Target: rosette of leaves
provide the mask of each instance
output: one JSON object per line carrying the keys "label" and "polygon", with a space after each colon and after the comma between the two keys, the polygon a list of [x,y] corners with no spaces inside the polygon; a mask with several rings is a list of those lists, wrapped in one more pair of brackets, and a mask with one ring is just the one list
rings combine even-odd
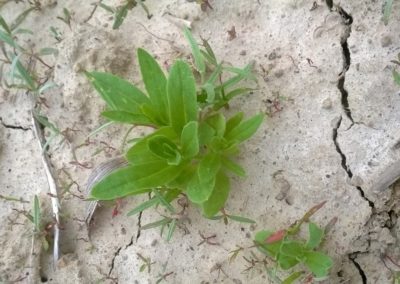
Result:
{"label": "rosette of leaves", "polygon": [[[248,92],[249,88],[235,88],[236,84],[250,76],[249,65],[242,69],[223,66],[217,62],[211,49],[201,50],[187,29],[185,33],[191,44],[195,61],[195,72],[186,61],[179,60],[174,63],[166,75],[153,56],[143,49],[138,49],[137,53],[145,91],[114,75],[100,72],[86,72],[87,77],[107,104],[108,109],[101,114],[111,121],[136,125],[148,126],[154,128],[154,132],[138,140],[127,152],[125,157],[129,165],[111,173],[94,186],[91,192],[93,198],[99,200],[112,200],[126,196],[151,193],[153,197],[133,210],[132,215],[152,206],[160,204],[171,210],[171,202],[181,194],[185,194],[190,201],[202,208],[205,216],[210,218],[223,208],[230,191],[230,173],[245,177],[245,171],[234,159],[239,153],[239,145],[253,135],[262,123],[263,115],[258,114],[246,119],[243,113],[239,112],[227,118],[220,110],[232,98],[243,93]],[[225,69],[234,74],[225,81],[219,81],[221,75]],[[196,83],[195,74],[200,76],[200,83]],[[165,225],[170,219],[161,223]]]}

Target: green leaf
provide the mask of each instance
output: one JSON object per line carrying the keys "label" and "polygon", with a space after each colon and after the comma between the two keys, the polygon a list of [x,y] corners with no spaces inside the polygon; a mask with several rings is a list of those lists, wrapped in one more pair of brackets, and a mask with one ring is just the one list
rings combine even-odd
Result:
{"label": "green leaf", "polygon": [[91,196],[99,200],[112,200],[129,195],[138,194],[150,191],[153,188],[163,186],[177,177],[182,170],[183,166],[182,165],[176,166],[171,166],[162,160],[148,162],[146,163],[133,165],[114,171],[95,185],[91,192]]}
{"label": "green leaf", "polygon": [[151,134],[141,139],[134,145],[129,149],[126,155],[127,160],[132,164],[140,164],[156,160],[160,159],[150,151],[148,147],[148,140],[155,136],[159,135],[164,136],[168,138],[172,141],[178,140],[178,138],[172,127],[162,127]]}
{"label": "green leaf", "polygon": [[161,68],[157,62],[148,52],[143,49],[139,48],[137,52],[142,76],[145,87],[149,95],[150,100],[160,117],[160,119],[164,124],[164,125],[168,123],[168,109],[167,86],[167,80]]}
{"label": "green leaf", "polygon": [[127,81],[120,78],[114,75],[108,73],[102,72],[84,72],[94,87],[99,93],[106,102],[109,108],[113,110],[124,111],[134,113],[141,113],[141,105],[146,104],[150,104],[149,100],[144,93]]}
{"label": "green leaf", "polygon": [[239,95],[247,93],[255,89],[251,88],[237,88],[239,89],[235,89],[229,92],[225,95],[225,99],[229,101],[230,100]]}
{"label": "green leaf", "polygon": [[223,137],[225,130],[226,125],[225,118],[222,114],[223,113],[218,113],[216,114],[211,116],[206,119],[206,123],[210,126],[215,130],[215,134],[214,135],[218,137]]}
{"label": "green leaf", "polygon": [[149,200],[142,203],[130,211],[128,212],[127,216],[132,216],[137,214],[149,208],[158,204],[159,203],[159,199],[154,197]]}
{"label": "green leaf", "polygon": [[164,218],[158,221],[147,224],[141,227],[141,230],[145,230],[158,227],[160,226],[164,226],[168,224],[173,220],[169,218]]}
{"label": "green leaf", "polygon": [[283,280],[281,284],[290,284],[295,283],[295,281],[301,277],[304,273],[303,271],[298,271],[293,273]]}
{"label": "green leaf", "polygon": [[389,21],[390,16],[392,9],[393,4],[393,0],[385,0],[384,10],[383,19],[385,25],[387,25]]}
{"label": "green leaf", "polygon": [[10,35],[11,35],[11,31],[8,25],[2,16],[0,14],[0,24],[5,31]]}
{"label": "green leaf", "polygon": [[233,215],[227,215],[228,218],[235,221],[242,223],[256,224],[255,223],[257,222],[253,220],[245,217]]}
{"label": "green leaf", "polygon": [[41,50],[40,48],[39,54],[43,56],[49,55],[53,55],[57,56],[58,54],[58,49],[54,48],[42,48]]}
{"label": "green leaf", "polygon": [[222,165],[227,169],[239,176],[244,177],[246,176],[246,173],[244,169],[238,164],[228,158],[224,157],[222,159]]}
{"label": "green leaf", "polygon": [[150,151],[155,155],[163,159],[168,161],[168,164],[173,165],[178,165],[181,161],[181,155],[178,148],[175,143],[166,137],[161,135],[157,135],[152,137],[148,140],[148,146]]}
{"label": "green leaf", "polygon": [[229,179],[224,173],[220,171],[216,176],[215,187],[209,199],[202,204],[204,215],[208,218],[212,217],[219,212],[220,209],[224,207],[226,201],[229,195],[230,188],[230,184]]}
{"label": "green leaf", "polygon": [[25,19],[29,14],[29,13],[35,9],[34,7],[31,7],[21,13],[14,21],[11,25],[10,27],[11,31],[14,31]]}
{"label": "green leaf", "polygon": [[13,65],[15,65],[15,67],[19,74],[28,86],[31,91],[33,91],[37,90],[36,84],[32,77],[31,76],[28,71],[22,64],[19,59],[19,56],[17,56],[13,58],[12,66]]}
{"label": "green leaf", "polygon": [[195,80],[189,66],[184,62],[179,60],[172,66],[167,84],[168,96],[168,100],[170,123],[177,133],[181,132],[184,125],[191,121],[197,121],[198,108],[197,104]]}
{"label": "green leaf", "polygon": [[282,244],[282,240],[268,244],[266,244],[266,240],[275,232],[267,231],[261,231],[256,234],[255,238],[255,242],[257,246],[257,247],[260,251],[276,260],[277,257],[280,251],[280,248]]}
{"label": "green leaf", "polygon": [[206,98],[207,103],[213,103],[215,98],[215,90],[214,86],[210,83],[206,83],[201,87],[206,91],[207,95],[207,100]]}
{"label": "green leaf", "polygon": [[169,241],[170,241],[175,230],[176,226],[176,219],[173,219],[169,224],[169,228],[166,240]]}
{"label": "green leaf", "polygon": [[278,255],[278,260],[277,260],[279,264],[282,269],[287,270],[291,268],[300,263],[301,262],[297,259],[293,257],[284,255]]}
{"label": "green leaf", "polygon": [[196,69],[198,70],[202,77],[202,79],[204,75],[206,70],[206,66],[204,60],[204,59],[200,51],[199,45],[193,37],[191,32],[186,26],[184,29],[184,34],[189,43],[191,47],[193,56],[195,61]]}
{"label": "green leaf", "polygon": [[230,132],[233,129],[239,125],[242,121],[244,117],[244,113],[243,112],[239,112],[227,120],[226,125],[226,133]]}
{"label": "green leaf", "polygon": [[167,208],[170,213],[175,214],[176,212],[175,208],[169,203],[159,191],[159,190],[156,189],[152,191],[154,192],[155,196],[163,206]]}
{"label": "green leaf", "polygon": [[397,71],[393,70],[392,72],[394,80],[399,86],[400,84],[400,75]]}
{"label": "green leaf", "polygon": [[40,232],[40,226],[41,218],[39,200],[36,194],[34,197],[34,205],[33,220],[34,224],[35,232]]}
{"label": "green leaf", "polygon": [[250,138],[257,130],[261,124],[263,120],[263,114],[258,114],[249,119],[244,121],[230,131],[226,133],[225,134],[225,138],[228,140],[235,141],[238,143],[240,143]]}
{"label": "green leaf", "polygon": [[221,159],[220,155],[213,153],[208,153],[200,162],[198,168],[198,175],[200,180],[202,181],[206,181],[214,178],[218,172],[221,166]]}
{"label": "green leaf", "polygon": [[333,263],[332,259],[328,256],[324,254],[323,253],[310,251],[305,254],[305,264],[312,272],[315,276],[315,277],[320,278],[327,276],[330,269]]}
{"label": "green leaf", "polygon": [[115,10],[111,7],[103,3],[100,3],[96,4],[96,3],[93,5],[97,5],[103,9],[113,14],[115,13]]}
{"label": "green leaf", "polygon": [[294,241],[287,241],[283,243],[280,253],[283,255],[290,257],[297,258],[295,259],[301,260],[303,259],[305,251],[304,245],[302,243]]}
{"label": "green leaf", "polygon": [[20,49],[19,45],[18,45],[10,35],[0,30],[0,41],[2,41],[6,43],[12,47],[17,48],[15,49]]}
{"label": "green leaf", "polygon": [[212,193],[215,186],[215,182],[216,180],[215,176],[209,179],[205,180],[200,180],[199,175],[197,174],[193,176],[193,177],[189,182],[187,186],[187,195],[190,201],[194,203],[200,204],[203,203],[209,199]]}
{"label": "green leaf", "polygon": [[181,138],[182,154],[184,157],[189,159],[197,155],[199,151],[198,127],[198,123],[196,121],[192,121],[188,123],[184,126],[184,127],[181,134]]}
{"label": "green leaf", "polygon": [[150,126],[154,124],[148,117],[142,114],[138,114],[125,111],[120,111],[116,110],[114,111],[106,111],[102,112],[102,116],[112,121],[120,122],[125,123],[140,125]]}
{"label": "green leaf", "polygon": [[210,144],[213,139],[215,136],[215,130],[209,125],[204,121],[200,123],[199,128],[199,134],[198,132],[199,138],[199,144],[200,146]]}
{"label": "green leaf", "polygon": [[321,243],[324,237],[324,231],[315,224],[313,223],[309,223],[309,239],[306,245],[307,248],[312,250],[313,249],[317,248]]}
{"label": "green leaf", "polygon": [[112,27],[114,30],[119,28],[122,24],[126,17],[129,9],[129,3],[118,8],[116,12],[114,22]]}

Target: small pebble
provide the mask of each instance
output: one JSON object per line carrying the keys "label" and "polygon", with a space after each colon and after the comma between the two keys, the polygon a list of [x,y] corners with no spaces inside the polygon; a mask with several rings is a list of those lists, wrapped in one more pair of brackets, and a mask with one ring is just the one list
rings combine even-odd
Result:
{"label": "small pebble", "polygon": [[324,100],[322,104],[322,107],[325,109],[331,109],[332,107],[332,102],[330,98],[328,98]]}

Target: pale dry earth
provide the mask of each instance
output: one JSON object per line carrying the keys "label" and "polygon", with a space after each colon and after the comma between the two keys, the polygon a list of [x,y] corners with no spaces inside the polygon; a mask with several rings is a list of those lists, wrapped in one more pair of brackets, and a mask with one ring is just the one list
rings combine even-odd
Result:
{"label": "pale dry earth", "polygon": [[[33,263],[31,255],[32,225],[15,210],[30,210],[34,194],[39,194],[42,204],[49,204],[48,186],[41,159],[41,152],[32,130],[30,111],[34,103],[29,94],[22,91],[0,89],[0,195],[20,197],[29,203],[13,202],[0,199],[0,282],[9,283],[154,283],[164,275],[168,275],[163,283],[272,283],[261,266],[244,273],[248,264],[242,256],[251,256],[247,250],[233,262],[229,262],[229,252],[240,246],[251,246],[253,237],[258,230],[285,228],[299,218],[311,207],[323,201],[328,202],[312,219],[322,226],[337,218],[321,249],[333,257],[335,264],[326,283],[393,283],[393,271],[400,268],[388,262],[387,257],[400,262],[399,238],[400,234],[399,205],[400,185],[394,185],[400,174],[400,87],[396,86],[391,75],[400,47],[399,3],[395,3],[389,24],[385,26],[381,20],[383,1],[342,1],[331,10],[324,1],[315,1],[287,0],[229,0],[209,1],[214,9],[203,12],[196,3],[183,0],[145,1],[153,17],[149,20],[141,8],[131,10],[119,31],[112,30],[112,17],[100,8],[87,23],[92,6],[90,1],[42,1],[42,9],[31,13],[21,26],[34,30],[34,35],[22,37],[33,48],[56,47],[60,54],[45,58],[55,68],[51,78],[59,87],[45,92],[45,114],[64,133],[51,143],[50,154],[60,192],[63,225],[61,244],[62,258],[54,270],[50,252],[39,254]],[[140,226],[159,219],[161,215],[155,210],[146,211],[139,217],[127,217],[126,213],[146,197],[123,200],[117,216],[112,217],[113,203],[104,204],[96,211],[90,237],[84,223],[86,203],[82,198],[88,177],[95,166],[124,152],[121,146],[127,127],[112,126],[87,139],[91,132],[105,122],[99,115],[104,105],[80,70],[97,70],[111,72],[141,85],[135,51],[140,46],[152,52],[166,69],[178,57],[189,58],[190,49],[182,35],[183,23],[190,23],[195,37],[208,39],[218,58],[238,67],[253,61],[258,81],[255,91],[233,102],[230,107],[232,111],[242,110],[249,116],[261,111],[268,115],[257,135],[243,145],[240,159],[249,174],[245,179],[234,179],[232,192],[226,208],[228,212],[257,220],[256,226],[231,222],[226,226],[221,222],[204,219],[196,207],[189,208],[184,228],[179,228],[169,243],[155,230],[140,230]],[[10,1],[1,7],[1,15],[11,21],[27,7],[26,1]],[[71,28],[57,18],[65,6],[72,14]],[[142,263],[137,254],[152,259],[151,271],[139,271]],[[200,233],[206,236],[216,235],[217,246],[203,243]],[[62,40],[58,43],[49,32],[50,25],[61,31]],[[148,130],[138,128],[130,133],[130,138],[138,137]],[[228,31],[234,26],[237,38],[230,38]],[[272,105],[271,101],[279,101],[279,111]],[[106,1],[113,7],[120,1]],[[42,213],[50,218],[50,208]]]}

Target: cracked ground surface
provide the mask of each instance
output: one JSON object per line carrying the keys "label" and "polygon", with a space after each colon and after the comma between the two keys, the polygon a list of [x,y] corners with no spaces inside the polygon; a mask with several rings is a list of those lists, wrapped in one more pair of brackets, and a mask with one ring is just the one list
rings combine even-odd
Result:
{"label": "cracked ground surface", "polygon": [[[326,205],[313,218],[323,227],[334,217],[338,220],[329,233],[322,249],[333,257],[335,264],[326,283],[392,283],[400,260],[399,236],[400,186],[396,181],[400,175],[400,88],[394,84],[391,74],[399,47],[399,18],[394,12],[387,27],[381,21],[382,1],[343,1],[339,3],[327,1],[284,0],[280,1],[230,0],[210,1],[213,9],[203,13],[196,3],[183,0],[145,1],[154,17],[149,21],[142,10],[133,8],[118,32],[112,31],[109,15],[100,10],[85,24],[92,7],[88,1],[61,1],[43,1],[43,9],[31,14],[22,25],[32,27],[36,36],[27,41],[39,48],[53,46],[59,50],[59,56],[46,59],[55,67],[53,80],[60,86],[44,94],[46,101],[45,113],[63,134],[53,141],[50,147],[51,161],[62,196],[63,229],[61,250],[63,256],[55,272],[52,267],[50,255],[43,254],[39,279],[33,282],[70,283],[155,283],[160,279],[172,283],[270,283],[267,274],[259,267],[245,274],[246,262],[240,256],[235,262],[229,263],[229,252],[240,246],[249,246],[256,231],[264,229],[281,229],[291,224],[314,205],[326,200]],[[243,66],[253,60],[258,81],[257,90],[231,104],[232,111],[240,109],[249,115],[262,111],[269,116],[254,138],[244,145],[240,161],[248,171],[247,179],[234,179],[232,192],[226,210],[232,213],[249,217],[257,221],[257,225],[213,222],[203,219],[195,207],[186,208],[187,223],[178,229],[171,242],[167,243],[156,230],[141,230],[142,226],[159,219],[162,212],[146,211],[135,217],[127,217],[126,213],[147,197],[125,199],[118,203],[104,203],[96,212],[88,232],[85,226],[85,186],[93,167],[124,152],[121,143],[128,128],[113,126],[87,139],[88,134],[105,122],[98,116],[104,105],[78,70],[109,71],[141,85],[135,52],[138,47],[147,48],[167,68],[177,57],[189,55],[190,50],[181,33],[181,19],[191,22],[195,37],[208,39],[218,57],[236,66]],[[0,245],[7,248],[0,258],[0,282],[27,281],[26,274],[31,269],[25,260],[30,253],[29,230],[17,210],[29,209],[34,194],[41,192],[41,203],[48,203],[47,184],[37,144],[31,130],[29,110],[33,107],[28,95],[22,92],[0,90],[0,195],[22,198],[23,203],[0,199]],[[25,8],[27,4],[10,2],[1,8],[1,13],[8,21]],[[71,28],[55,19],[65,6],[73,13]],[[59,44],[47,33],[49,22],[62,32],[63,39]],[[151,259],[151,270],[140,272],[143,261],[140,256]],[[129,138],[141,136],[147,129],[134,129]],[[236,39],[227,33],[235,26]],[[203,241],[213,235],[213,242]],[[108,1],[111,6],[119,1]]]}

